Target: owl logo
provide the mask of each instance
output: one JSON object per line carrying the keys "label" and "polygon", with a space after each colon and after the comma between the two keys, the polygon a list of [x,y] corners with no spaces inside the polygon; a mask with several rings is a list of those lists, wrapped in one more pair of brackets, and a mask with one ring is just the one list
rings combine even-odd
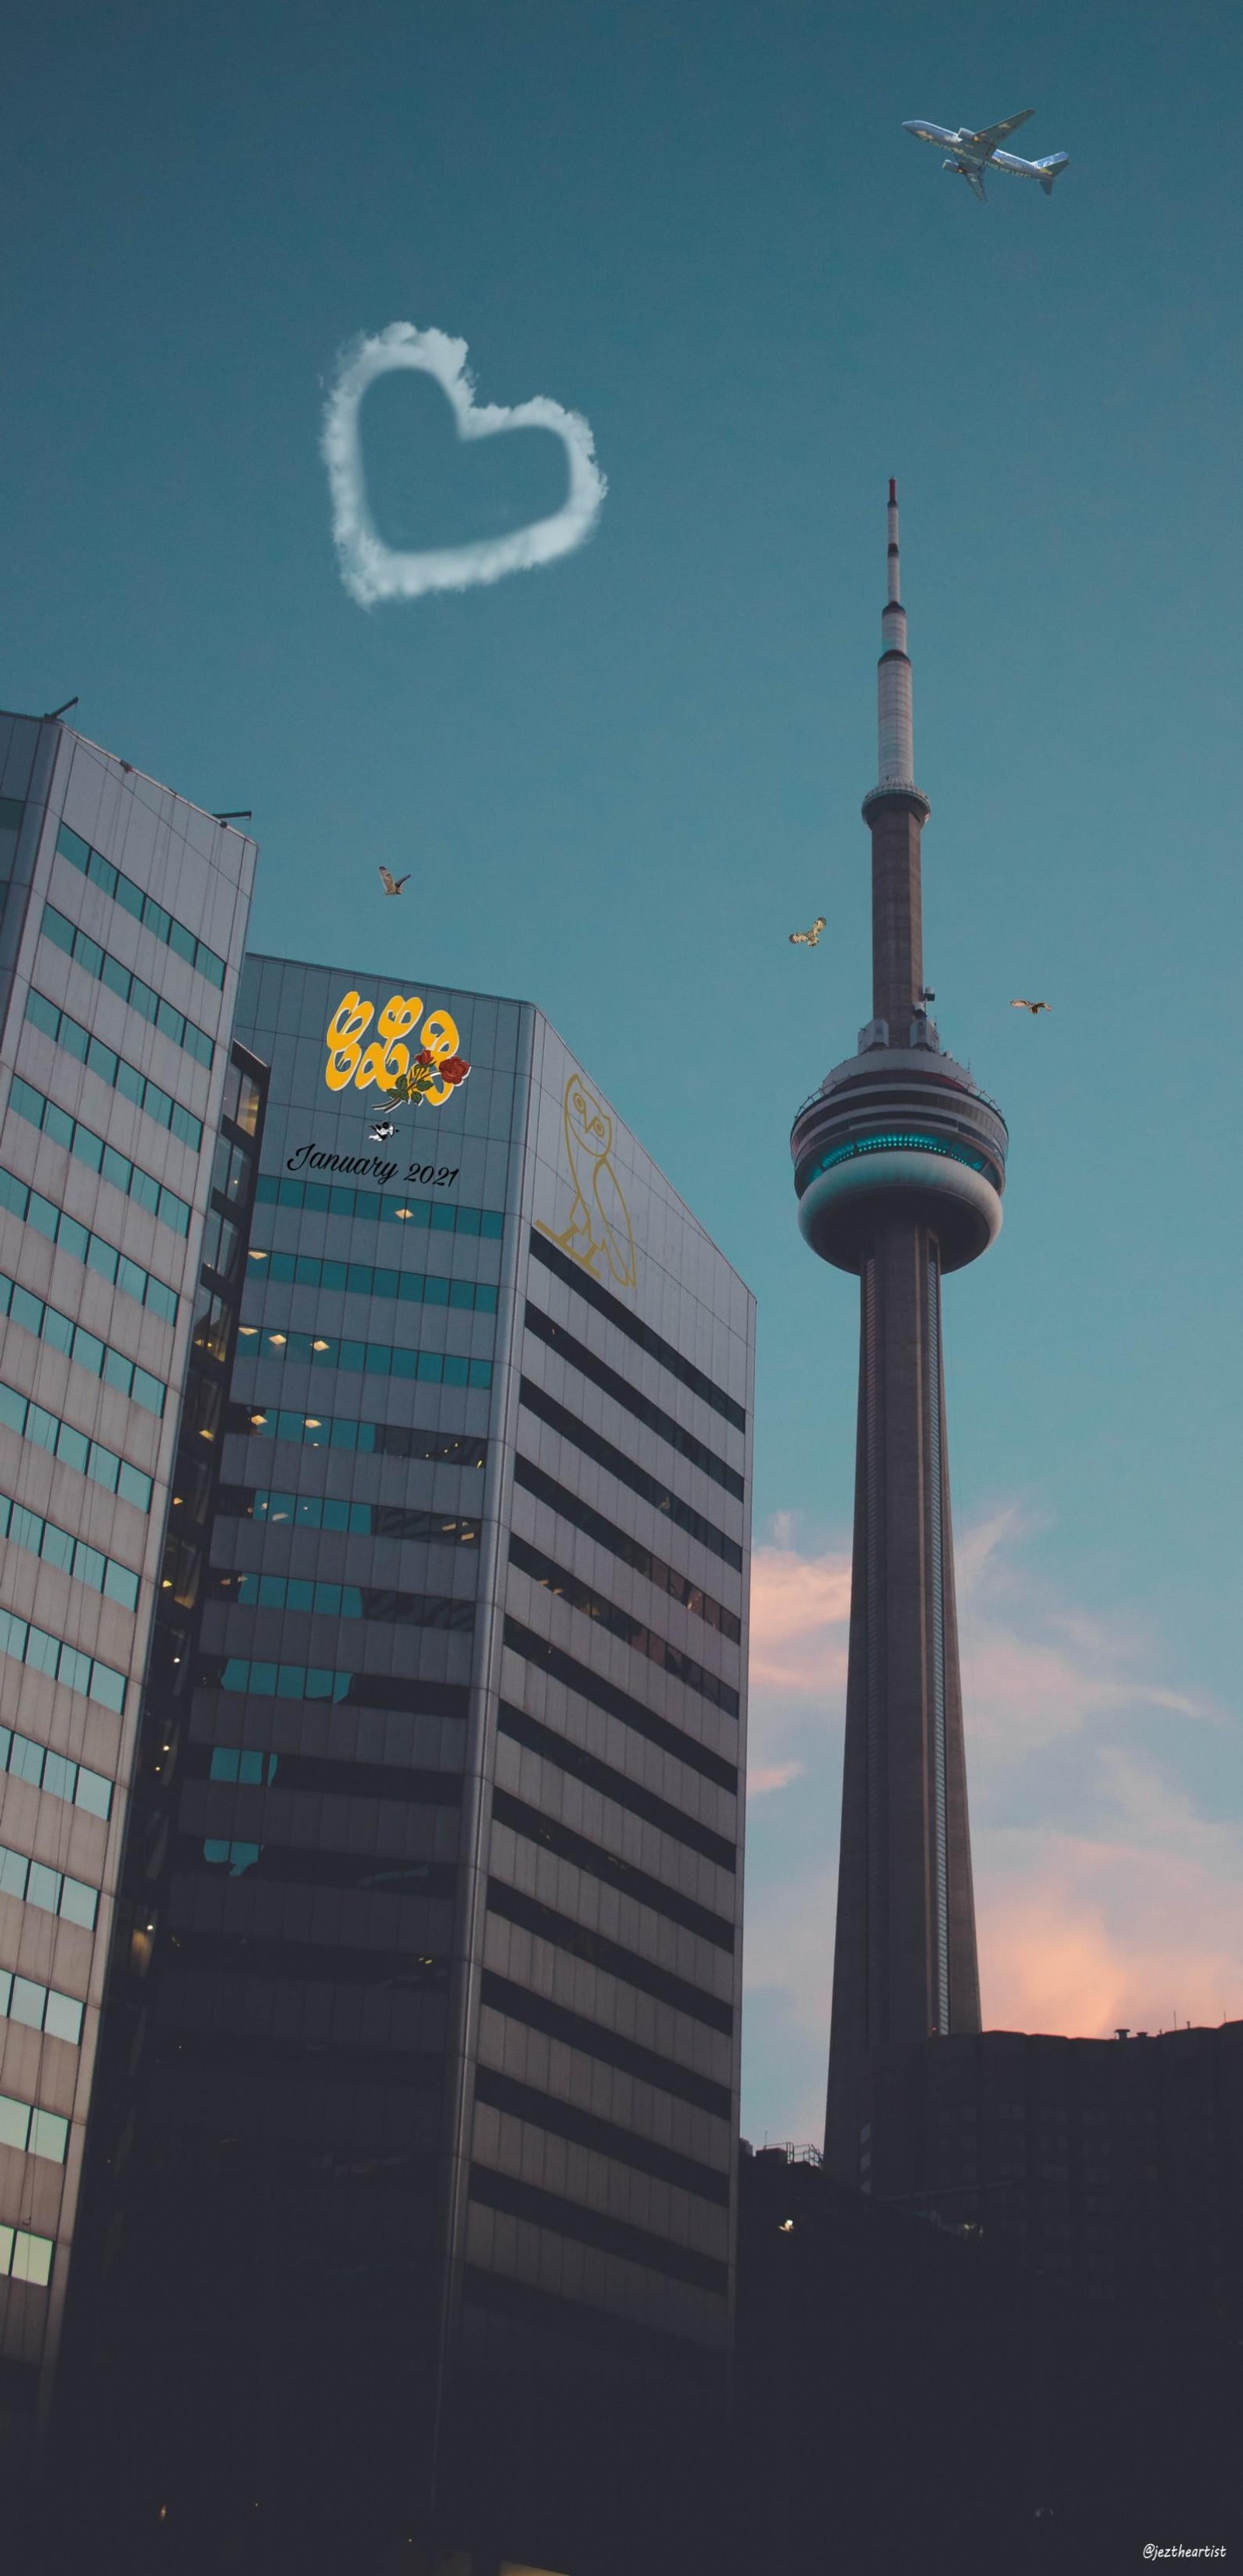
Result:
{"label": "owl logo", "polygon": [[613,1121],[607,1110],[578,1073],[572,1073],[564,1094],[563,1121],[569,1170],[575,1189],[566,1227],[561,1233],[539,1220],[536,1228],[599,1281],[610,1276],[619,1287],[634,1287],[636,1279],[636,1255],[630,1215],[611,1160]]}

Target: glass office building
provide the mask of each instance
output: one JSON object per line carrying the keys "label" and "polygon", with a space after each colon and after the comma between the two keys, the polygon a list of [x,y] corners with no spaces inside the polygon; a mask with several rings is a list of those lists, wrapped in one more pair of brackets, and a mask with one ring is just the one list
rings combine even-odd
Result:
{"label": "glass office building", "polygon": [[[194,1350],[206,1484],[191,1526],[182,1475],[144,1721],[105,2060],[92,2139],[91,2291],[82,2308],[92,2387],[125,2393],[113,2430],[137,2524],[204,2533],[205,2566],[262,2531],[265,2566],[377,2566],[417,2538],[468,2551],[473,2572],[520,2560],[580,2575],[626,2563],[652,2521],[663,2450],[686,2461],[724,2391],[732,2321],[753,1312],[750,1294],[536,1009],[516,1002],[252,955],[245,965],[232,1037],[256,1109],[228,1141],[213,1320]],[[422,1052],[426,1096],[396,1108],[381,1093]]]}
{"label": "glass office building", "polygon": [[0,715],[0,2466],[28,2451],[39,2404],[50,2388],[69,2278],[143,1684],[161,1580],[174,1451],[196,1321],[218,1136],[226,1109],[231,1030],[255,858],[254,844],[55,721]]}

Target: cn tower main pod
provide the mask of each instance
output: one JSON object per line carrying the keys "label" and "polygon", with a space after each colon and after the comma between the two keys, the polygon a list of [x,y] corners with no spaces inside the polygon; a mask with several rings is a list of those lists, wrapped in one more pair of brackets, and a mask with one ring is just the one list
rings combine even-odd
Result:
{"label": "cn tower main pod", "polygon": [[941,1332],[941,1278],[983,1254],[1001,1229],[1007,1134],[1001,1113],[940,1045],[922,970],[921,835],[930,804],[914,780],[910,665],[900,587],[896,485],[889,483],[888,589],[879,672],[879,777],[862,806],[872,845],[873,1010],[852,1057],[834,1068],[795,1118],[791,1141],[800,1230],[814,1253],[860,1280],[861,1330],[855,1509],[841,1838],[825,2151],[829,2171],[851,2185],[867,2181],[865,2069],[875,2046],[981,2027],[955,1595]]}

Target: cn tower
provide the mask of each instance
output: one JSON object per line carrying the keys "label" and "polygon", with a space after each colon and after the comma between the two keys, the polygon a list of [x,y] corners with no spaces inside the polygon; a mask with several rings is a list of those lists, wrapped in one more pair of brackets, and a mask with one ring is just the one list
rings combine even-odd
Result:
{"label": "cn tower", "polygon": [[982,1255],[1001,1229],[1007,1131],[1000,1112],[941,1046],[923,979],[921,837],[930,804],[914,780],[911,673],[900,587],[897,486],[889,482],[888,577],[878,677],[879,774],[861,809],[871,837],[873,1008],[853,1056],[832,1070],[794,1119],[791,1142],[800,1231],[821,1260],[859,1277],[861,1316],[857,1457],[842,1816],[825,2151],[826,2166],[842,2182],[860,2183],[863,2077],[873,2048],[981,2027],[953,1560],[941,1328],[941,1278]]}

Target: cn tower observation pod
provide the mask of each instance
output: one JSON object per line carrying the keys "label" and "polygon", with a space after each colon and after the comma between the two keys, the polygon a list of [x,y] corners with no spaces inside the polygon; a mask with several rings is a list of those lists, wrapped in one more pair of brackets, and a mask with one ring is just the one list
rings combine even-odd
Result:
{"label": "cn tower observation pod", "polygon": [[1001,1228],[1007,1132],[1001,1113],[956,1061],[940,1052],[934,1025],[920,1014],[912,1024],[909,1044],[891,1047],[884,1022],[873,1022],[860,1035],[860,1053],[833,1069],[795,1117],[791,1139],[800,1232],[812,1250],[839,1269],[858,1274],[881,1215],[900,1211],[926,1224],[938,1240],[942,1273],[963,1267],[988,1249]]}

